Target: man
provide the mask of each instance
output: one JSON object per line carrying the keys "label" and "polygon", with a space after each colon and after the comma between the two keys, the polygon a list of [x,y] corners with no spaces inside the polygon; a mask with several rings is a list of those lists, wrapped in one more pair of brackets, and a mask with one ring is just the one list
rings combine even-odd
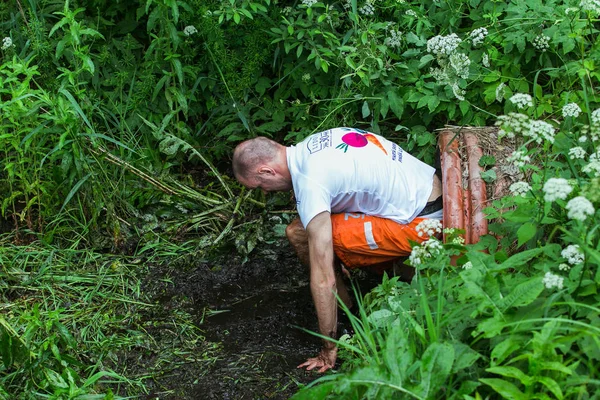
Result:
{"label": "man", "polygon": [[[322,335],[336,339],[337,313],[336,293],[348,305],[350,300],[336,265],[339,259],[348,269],[383,263],[411,254],[410,241],[420,242],[428,238],[418,236],[414,227],[425,218],[441,218],[441,183],[433,168],[410,155],[397,145],[380,136],[359,129],[337,128],[311,135],[295,146],[286,147],[264,137],[259,137],[242,142],[234,149],[233,168],[236,179],[248,189],[261,189],[266,192],[294,190],[299,218],[288,226],[286,233],[301,260],[310,266],[310,286],[318,318],[319,330]],[[338,350],[333,342],[325,340],[320,354],[298,366],[323,372],[335,365]]]}

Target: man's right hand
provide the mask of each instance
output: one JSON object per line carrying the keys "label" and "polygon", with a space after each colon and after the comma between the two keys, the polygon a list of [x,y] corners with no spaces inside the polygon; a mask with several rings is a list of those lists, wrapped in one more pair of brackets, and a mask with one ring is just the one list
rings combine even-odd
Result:
{"label": "man's right hand", "polygon": [[305,362],[299,365],[297,368],[302,368],[306,367],[307,372],[308,371],[318,368],[317,372],[322,373],[334,367],[336,362],[337,354],[337,347],[333,347],[329,349],[323,348],[317,357],[310,358]]}

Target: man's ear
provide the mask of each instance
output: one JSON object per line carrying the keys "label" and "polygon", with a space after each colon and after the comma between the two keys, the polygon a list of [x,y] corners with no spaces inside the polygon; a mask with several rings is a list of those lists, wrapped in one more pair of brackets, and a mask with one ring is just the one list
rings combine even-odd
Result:
{"label": "man's ear", "polygon": [[264,166],[259,167],[258,171],[259,175],[267,174],[268,175],[275,175],[275,170],[272,168],[266,165],[262,165]]}

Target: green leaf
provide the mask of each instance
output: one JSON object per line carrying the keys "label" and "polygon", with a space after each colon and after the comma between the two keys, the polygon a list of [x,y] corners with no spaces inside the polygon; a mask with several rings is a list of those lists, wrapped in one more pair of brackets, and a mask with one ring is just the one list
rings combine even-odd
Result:
{"label": "green leaf", "polygon": [[471,107],[470,103],[467,101],[460,101],[459,103],[459,107],[463,116],[465,116],[469,111]]}
{"label": "green leaf", "polygon": [[367,101],[364,101],[362,108],[362,116],[363,118],[367,118],[371,113],[369,106]]}
{"label": "green leaf", "polygon": [[537,226],[531,222],[527,222],[520,227],[517,232],[518,244],[519,247],[534,237],[537,231]]}
{"label": "green leaf", "polygon": [[69,386],[65,380],[63,379],[61,375],[54,371],[49,369],[44,369],[44,373],[50,384],[56,388],[60,388],[65,389],[69,387]]}
{"label": "green leaf", "polygon": [[431,96],[429,95],[423,95],[419,100],[416,108],[418,109],[421,108],[425,107],[429,102]]}
{"label": "green leaf", "polygon": [[386,117],[389,110],[389,102],[387,96],[382,96],[381,99],[380,104],[380,108],[379,110],[382,117],[384,118]]}
{"label": "green leaf", "polygon": [[490,378],[488,379],[478,379],[483,383],[491,387],[495,391],[506,399],[513,400],[522,400],[526,398],[525,394],[519,390],[516,386],[509,382],[505,380],[501,379]]}
{"label": "green leaf", "polygon": [[[290,400],[308,400],[323,399],[327,398],[329,394],[333,392],[339,384],[337,381],[328,381],[330,382],[321,383],[318,385],[305,388],[301,390],[292,396]],[[328,376],[324,376],[323,378],[328,378]],[[324,379],[320,379],[321,382]]]}
{"label": "green leaf", "polygon": [[494,156],[490,155],[483,155],[480,159],[478,163],[480,167],[494,166],[496,163],[496,159]]}
{"label": "green leaf", "polygon": [[397,314],[396,314],[391,311],[387,309],[379,309],[369,314],[368,319],[369,323],[376,327],[382,327],[387,326],[391,323],[397,318]]}
{"label": "green leaf", "polygon": [[421,382],[418,388],[423,398],[429,398],[433,393],[437,393],[445,382],[451,370],[454,360],[454,347],[448,343],[433,342],[428,347],[423,354],[421,358],[421,365],[420,369],[421,375]]}
{"label": "green leaf", "polygon": [[486,371],[492,373],[500,375],[505,377],[512,378],[519,380],[524,386],[529,386],[533,383],[533,378],[527,375],[522,371],[516,367],[508,366],[497,366],[495,367],[491,367],[486,369]]}
{"label": "green leaf", "polygon": [[59,29],[67,23],[68,23],[68,19],[66,17],[64,18],[63,18],[51,28],[51,30],[48,36],[49,37],[50,37]]}
{"label": "green leaf", "polygon": [[389,101],[389,106],[392,111],[397,118],[401,120],[404,110],[404,102],[402,98],[397,95],[396,91],[392,90],[391,90],[387,92],[387,97]]}
{"label": "green leaf", "polygon": [[435,59],[435,58],[433,55],[429,54],[426,55],[425,55],[419,60],[418,69],[420,69],[429,64],[429,62]]}
{"label": "green leaf", "polygon": [[515,268],[524,264],[528,262],[532,259],[537,256],[544,251],[545,247],[540,247],[542,248],[537,248],[528,250],[521,252],[515,254],[506,260],[495,269],[500,270],[508,268]]}
{"label": "green leaf", "polygon": [[184,77],[183,70],[181,62],[177,57],[173,57],[171,60],[173,66],[176,72],[179,81],[182,86],[184,82]]}
{"label": "green leaf", "polygon": [[544,288],[544,285],[539,277],[533,277],[519,284],[512,290],[510,294],[502,299],[500,304],[503,311],[505,311],[511,307],[518,307],[527,305],[533,302],[540,295]]}
{"label": "green leaf", "polygon": [[491,353],[491,365],[496,366],[501,363],[516,350],[520,348],[526,339],[519,336],[509,336],[508,338],[496,345],[494,347]]}
{"label": "green leaf", "polygon": [[440,103],[440,99],[436,96],[430,96],[427,104],[429,109],[429,111],[433,113],[437,107]]}
{"label": "green leaf", "polygon": [[173,18],[175,23],[178,23],[180,12],[179,14],[178,1],[172,1],[171,4],[171,9]]}
{"label": "green leaf", "polygon": [[452,367],[452,373],[460,373],[465,369],[471,366],[477,359],[482,358],[480,354],[467,345],[459,342],[460,343],[453,343],[454,350],[455,354],[455,360]]}
{"label": "green leaf", "polygon": [[558,383],[553,379],[549,377],[542,376],[538,376],[537,378],[536,376],[536,381],[540,382],[550,390],[558,400],[562,400],[564,397],[561,389]]}
{"label": "green leaf", "polygon": [[93,130],[93,128],[90,122],[84,113],[75,99],[71,94],[70,92],[63,88],[61,88],[60,90],[59,88],[59,93],[63,94],[68,100],[71,104],[75,110],[76,112],[91,130]]}
{"label": "green leaf", "polygon": [[74,195],[76,194],[79,189],[92,174],[90,173],[76,183],[67,196],[61,208],[58,213],[58,214],[62,213],[62,212],[65,207],[69,202]]}
{"label": "green leaf", "polygon": [[76,341],[64,325],[58,321],[54,321],[53,324],[60,334],[61,337],[65,340],[69,347],[76,349],[77,345]]}
{"label": "green leaf", "polygon": [[496,171],[492,169],[489,170],[485,171],[484,171],[480,173],[481,178],[487,183],[493,183],[497,178]]}
{"label": "green leaf", "polygon": [[240,110],[239,112],[238,110],[237,115],[242,122],[242,123],[248,132],[250,132],[251,131],[246,117]]}

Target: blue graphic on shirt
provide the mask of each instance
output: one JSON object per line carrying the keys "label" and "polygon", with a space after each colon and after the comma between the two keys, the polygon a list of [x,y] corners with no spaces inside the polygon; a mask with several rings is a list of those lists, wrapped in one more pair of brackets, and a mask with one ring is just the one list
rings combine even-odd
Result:
{"label": "blue graphic on shirt", "polygon": [[391,151],[392,155],[392,160],[397,160],[398,162],[402,162],[403,151],[401,147],[398,146],[394,143],[392,143],[392,147]]}
{"label": "blue graphic on shirt", "polygon": [[318,133],[309,138],[307,142],[307,148],[309,153],[313,154],[332,146],[332,139],[331,130]]}

